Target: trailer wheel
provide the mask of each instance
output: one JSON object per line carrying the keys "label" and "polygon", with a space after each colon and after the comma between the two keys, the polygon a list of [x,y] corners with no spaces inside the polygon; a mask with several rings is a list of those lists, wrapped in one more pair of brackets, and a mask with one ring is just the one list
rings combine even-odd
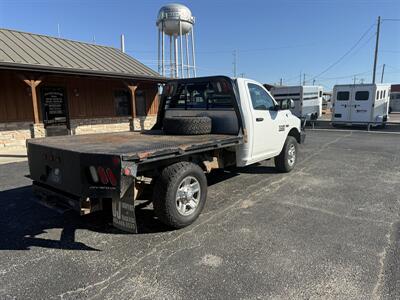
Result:
{"label": "trailer wheel", "polygon": [[174,228],[182,228],[191,224],[197,219],[205,204],[207,195],[207,180],[202,169],[196,164],[188,162],[178,162],[167,167],[162,170],[161,175],[156,181],[153,197],[153,204],[156,216],[165,224]]}
{"label": "trailer wheel", "polygon": [[211,133],[212,127],[212,121],[210,117],[204,116],[188,116],[186,117],[165,117],[163,121],[163,129],[166,134],[173,135],[198,135],[207,134]]}
{"label": "trailer wheel", "polygon": [[294,167],[297,161],[297,155],[298,145],[296,139],[292,136],[288,136],[286,140],[283,148],[280,154],[274,159],[275,161],[275,168],[281,172],[290,172]]}

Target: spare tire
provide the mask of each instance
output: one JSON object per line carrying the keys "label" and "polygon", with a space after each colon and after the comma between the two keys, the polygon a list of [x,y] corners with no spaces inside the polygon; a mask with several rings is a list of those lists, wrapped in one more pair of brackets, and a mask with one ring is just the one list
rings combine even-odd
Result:
{"label": "spare tire", "polygon": [[171,135],[195,135],[210,134],[212,127],[212,122],[211,118],[204,116],[182,116],[178,117],[165,117],[163,121],[163,127],[164,133]]}

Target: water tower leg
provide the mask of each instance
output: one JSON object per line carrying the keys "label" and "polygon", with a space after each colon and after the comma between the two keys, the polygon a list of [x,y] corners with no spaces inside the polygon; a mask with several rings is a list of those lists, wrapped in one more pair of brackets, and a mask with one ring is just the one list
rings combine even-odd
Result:
{"label": "water tower leg", "polygon": [[170,36],[170,77],[172,78],[174,77],[173,66],[173,45],[172,36]]}
{"label": "water tower leg", "polygon": [[190,76],[189,63],[189,43],[188,34],[185,34],[186,48],[186,68],[187,78],[191,77]]}
{"label": "water tower leg", "polygon": [[161,50],[160,52],[161,42],[161,32],[159,28],[158,30],[158,73],[161,74],[161,62],[160,58]]}
{"label": "water tower leg", "polygon": [[182,26],[181,21],[179,21],[180,33],[180,37],[179,35],[180,41],[180,52],[181,68],[181,77],[184,78],[184,73],[183,56],[183,41],[182,30]]}
{"label": "water tower leg", "polygon": [[174,65],[175,77],[178,78],[179,78],[179,74],[178,59],[178,38],[176,34],[174,37]]}
{"label": "water tower leg", "polygon": [[161,53],[162,58],[161,56],[162,74],[162,76],[165,76],[165,52],[164,47],[165,49],[164,45],[165,43],[164,41],[165,39],[163,27],[162,25],[162,33],[161,46],[162,44],[161,49],[162,52]]}
{"label": "water tower leg", "polygon": [[194,27],[193,27],[191,32],[192,42],[192,53],[193,69],[194,77],[198,76],[196,74],[196,69],[195,52],[195,46],[194,31]]}

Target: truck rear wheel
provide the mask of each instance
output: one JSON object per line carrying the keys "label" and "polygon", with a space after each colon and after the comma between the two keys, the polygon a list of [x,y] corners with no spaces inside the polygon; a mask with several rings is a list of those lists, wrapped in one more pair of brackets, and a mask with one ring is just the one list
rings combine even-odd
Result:
{"label": "truck rear wheel", "polygon": [[182,228],[189,225],[195,221],[203,209],[206,201],[207,193],[207,180],[202,169],[196,164],[188,162],[178,162],[163,169],[160,176],[157,180],[154,189],[153,200],[153,204],[156,216],[165,224],[174,228]]}
{"label": "truck rear wheel", "polygon": [[275,158],[275,168],[281,172],[290,172],[294,167],[297,161],[297,155],[298,145],[296,139],[292,136],[288,136],[286,140],[283,148],[280,154],[276,157]]}

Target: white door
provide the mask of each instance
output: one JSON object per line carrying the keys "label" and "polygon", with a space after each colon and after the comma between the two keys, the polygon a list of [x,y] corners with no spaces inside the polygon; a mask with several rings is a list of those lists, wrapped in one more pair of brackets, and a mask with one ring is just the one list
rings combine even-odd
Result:
{"label": "white door", "polygon": [[354,87],[354,89],[351,98],[351,122],[369,122],[371,119],[372,104],[373,102],[374,96],[370,90],[364,87]]}
{"label": "white door", "polygon": [[247,82],[248,95],[251,100],[252,130],[253,134],[252,149],[252,160],[257,161],[275,154],[280,151],[283,145],[285,138],[286,125],[283,117],[284,111],[275,110],[276,104],[273,99],[263,87],[255,83]]}
{"label": "white door", "polygon": [[350,106],[351,92],[350,88],[345,90],[338,90],[336,91],[334,107],[334,111],[333,120],[336,121],[350,121]]}

